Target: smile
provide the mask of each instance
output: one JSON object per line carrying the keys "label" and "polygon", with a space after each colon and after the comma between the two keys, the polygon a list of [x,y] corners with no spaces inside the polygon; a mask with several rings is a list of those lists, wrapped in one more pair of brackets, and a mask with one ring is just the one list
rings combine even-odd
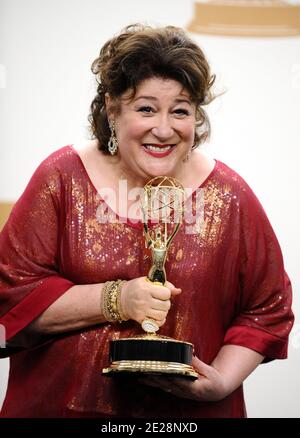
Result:
{"label": "smile", "polygon": [[165,145],[159,144],[144,144],[142,145],[146,153],[157,158],[161,158],[166,156],[170,154],[173,150],[175,145],[173,144],[163,144]]}

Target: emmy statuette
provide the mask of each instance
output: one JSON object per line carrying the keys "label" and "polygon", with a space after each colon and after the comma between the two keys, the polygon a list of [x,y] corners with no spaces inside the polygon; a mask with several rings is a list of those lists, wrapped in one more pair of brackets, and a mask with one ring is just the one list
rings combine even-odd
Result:
{"label": "emmy statuette", "polygon": [[[110,341],[110,366],[101,370],[105,376],[116,376],[140,374],[170,375],[179,376],[193,380],[197,379],[198,375],[191,365],[193,352],[193,347],[191,343],[178,340],[156,334],[159,328],[154,320],[147,318],[140,324],[145,333],[131,338],[122,338]],[[144,186],[142,197],[142,205],[145,243],[147,248],[150,248],[152,256],[152,264],[146,280],[163,286],[167,279],[165,265],[168,249],[182,222],[185,191],[181,184],[173,178],[161,176],[153,179]]]}

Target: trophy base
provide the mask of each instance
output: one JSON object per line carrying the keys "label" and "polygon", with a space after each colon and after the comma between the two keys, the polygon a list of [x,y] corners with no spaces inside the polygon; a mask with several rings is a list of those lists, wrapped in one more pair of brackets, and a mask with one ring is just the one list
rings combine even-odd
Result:
{"label": "trophy base", "polygon": [[183,377],[188,378],[195,381],[198,377],[198,375],[191,366],[185,365],[179,363],[152,361],[147,361],[137,360],[135,361],[119,361],[113,362],[109,368],[104,368],[102,372],[103,374],[108,376],[123,375],[141,374],[170,375]]}
{"label": "trophy base", "polygon": [[109,377],[143,375],[148,374],[166,376],[178,376],[192,380],[198,379],[198,375],[191,365],[193,350],[193,345],[189,343],[175,340],[171,338],[154,335],[144,335],[131,338],[126,338],[110,341],[110,357],[111,363],[109,367],[102,370],[102,374]]}

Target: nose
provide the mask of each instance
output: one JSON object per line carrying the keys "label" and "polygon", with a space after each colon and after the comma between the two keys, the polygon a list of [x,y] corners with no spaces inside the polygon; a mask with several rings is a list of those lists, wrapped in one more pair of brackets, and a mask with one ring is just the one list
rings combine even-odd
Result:
{"label": "nose", "polygon": [[161,116],[156,118],[156,122],[154,127],[152,128],[152,132],[154,136],[163,142],[163,141],[170,140],[174,134],[174,130],[171,124],[168,116]]}

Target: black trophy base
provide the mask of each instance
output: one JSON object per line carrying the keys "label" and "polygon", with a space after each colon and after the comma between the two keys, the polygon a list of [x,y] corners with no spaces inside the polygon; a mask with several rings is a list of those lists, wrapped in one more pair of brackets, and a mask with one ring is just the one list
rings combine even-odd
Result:
{"label": "black trophy base", "polygon": [[102,370],[103,375],[111,377],[120,376],[129,376],[150,374],[166,376],[178,376],[192,380],[198,379],[198,375],[191,365],[193,352],[193,345],[189,343],[175,340],[171,338],[154,335],[144,335],[139,337],[127,338],[110,341],[110,366]]}

